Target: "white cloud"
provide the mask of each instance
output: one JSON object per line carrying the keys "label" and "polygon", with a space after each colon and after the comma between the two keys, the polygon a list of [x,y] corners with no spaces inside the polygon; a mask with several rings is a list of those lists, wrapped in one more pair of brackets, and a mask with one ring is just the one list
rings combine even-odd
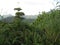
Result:
{"label": "white cloud", "polygon": [[[0,12],[2,12],[3,14],[8,14],[11,13],[11,14],[14,14],[14,10],[13,10],[15,7],[18,7],[18,6],[21,7],[23,10],[22,11],[25,12],[26,15],[35,15],[35,14],[38,14],[39,12],[41,12],[41,11],[49,11],[51,9],[55,7],[52,5],[52,2],[55,2],[51,0],[0,0]],[[20,2],[20,4],[18,5],[17,2]],[[3,10],[2,9],[3,9]],[[1,10],[2,10],[2,11]]]}

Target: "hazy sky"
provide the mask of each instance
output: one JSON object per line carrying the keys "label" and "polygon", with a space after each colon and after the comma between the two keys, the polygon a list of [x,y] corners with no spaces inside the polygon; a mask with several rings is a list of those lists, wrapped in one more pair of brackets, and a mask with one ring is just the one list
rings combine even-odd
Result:
{"label": "hazy sky", "polygon": [[[14,16],[14,10],[12,10],[16,7],[20,7],[24,10],[21,10],[27,15],[36,15],[40,12],[45,11],[49,11],[49,10],[54,8],[55,5],[53,0],[0,0],[0,12],[2,15],[5,14],[13,14]],[[20,2],[19,4],[17,3]]]}

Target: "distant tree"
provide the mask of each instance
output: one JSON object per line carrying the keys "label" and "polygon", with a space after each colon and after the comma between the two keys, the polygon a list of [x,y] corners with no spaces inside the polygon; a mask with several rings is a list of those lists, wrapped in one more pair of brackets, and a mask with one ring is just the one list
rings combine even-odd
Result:
{"label": "distant tree", "polygon": [[18,11],[15,13],[16,17],[20,18],[20,16],[25,15],[24,12],[19,12],[23,9],[19,8],[15,8],[13,9]]}

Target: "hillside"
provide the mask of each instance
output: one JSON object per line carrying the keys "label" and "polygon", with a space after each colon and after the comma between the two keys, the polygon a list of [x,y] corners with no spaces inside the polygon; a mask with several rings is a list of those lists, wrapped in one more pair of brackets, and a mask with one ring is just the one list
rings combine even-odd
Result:
{"label": "hillside", "polygon": [[[30,23],[34,21],[37,17],[37,15],[27,15],[23,16],[20,16],[24,18],[23,21],[24,22],[29,22]],[[0,19],[0,21],[7,22],[12,22],[14,20],[14,16],[10,15],[12,16],[8,15],[10,16],[5,15],[5,16],[2,17],[4,18]],[[1,16],[0,15],[0,17],[1,17]]]}

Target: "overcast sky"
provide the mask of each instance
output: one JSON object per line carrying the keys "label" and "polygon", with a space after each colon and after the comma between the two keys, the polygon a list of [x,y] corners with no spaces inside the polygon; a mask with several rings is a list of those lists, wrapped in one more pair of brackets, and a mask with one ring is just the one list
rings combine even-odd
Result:
{"label": "overcast sky", "polygon": [[[24,10],[21,10],[27,15],[35,15],[39,14],[39,12],[45,11],[49,11],[49,10],[54,8],[55,5],[53,0],[0,0],[0,14],[3,14],[1,15],[6,14],[4,15],[9,14],[15,15],[14,14],[14,10],[12,10],[16,7],[20,7]],[[19,1],[19,5],[18,3]]]}

